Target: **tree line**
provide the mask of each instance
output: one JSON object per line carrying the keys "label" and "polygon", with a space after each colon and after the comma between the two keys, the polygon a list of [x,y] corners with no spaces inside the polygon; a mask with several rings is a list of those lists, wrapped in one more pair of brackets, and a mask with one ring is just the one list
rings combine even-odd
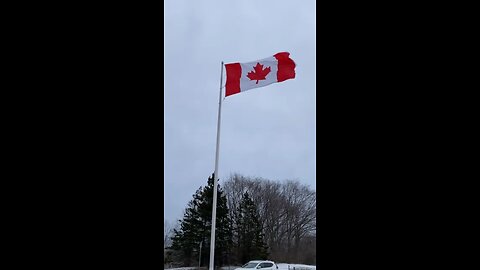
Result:
{"label": "tree line", "polygon": [[[316,192],[298,181],[290,180],[282,182],[233,174],[224,182],[223,187],[218,183],[217,190],[217,204],[215,250],[215,266],[232,265],[240,265],[250,260],[257,259],[268,259],[280,262],[311,264],[316,264]],[[209,266],[211,216],[213,196],[213,175],[208,178],[207,185],[198,189],[184,211],[183,219],[179,220],[174,229],[170,224],[165,223],[164,234],[165,262],[181,266]]]}

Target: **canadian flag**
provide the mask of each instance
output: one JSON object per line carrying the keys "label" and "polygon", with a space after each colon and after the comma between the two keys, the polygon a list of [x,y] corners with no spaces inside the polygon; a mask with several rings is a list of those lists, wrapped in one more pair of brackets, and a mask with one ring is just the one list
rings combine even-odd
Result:
{"label": "canadian flag", "polygon": [[251,89],[266,86],[273,83],[285,81],[286,80],[295,78],[295,63],[289,56],[289,52],[280,52],[271,57],[247,63],[233,63],[225,64],[226,72],[227,77],[225,87],[226,88],[225,97]]}

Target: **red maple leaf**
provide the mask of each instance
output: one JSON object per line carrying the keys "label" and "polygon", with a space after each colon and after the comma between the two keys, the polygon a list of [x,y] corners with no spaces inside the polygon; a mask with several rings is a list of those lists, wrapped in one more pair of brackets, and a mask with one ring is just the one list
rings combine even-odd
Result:
{"label": "red maple leaf", "polygon": [[252,71],[248,72],[247,77],[251,80],[256,80],[256,84],[258,84],[258,81],[261,80],[265,80],[266,75],[271,71],[270,67],[263,69],[263,65],[262,65],[257,62],[256,66],[252,67],[254,68],[254,71]]}

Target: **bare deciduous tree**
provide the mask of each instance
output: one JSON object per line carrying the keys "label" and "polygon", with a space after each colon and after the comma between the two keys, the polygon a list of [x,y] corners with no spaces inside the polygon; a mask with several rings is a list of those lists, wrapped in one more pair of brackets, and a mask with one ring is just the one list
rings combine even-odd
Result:
{"label": "bare deciduous tree", "polygon": [[164,248],[168,247],[171,243],[171,239],[174,227],[168,220],[164,220]]}
{"label": "bare deciduous tree", "polygon": [[283,182],[270,180],[259,178],[246,177],[238,174],[233,174],[225,183],[224,187],[227,197],[228,205],[233,221],[237,213],[233,210],[237,208],[242,196],[246,191],[250,194],[257,207],[266,242],[269,247],[270,258],[276,260],[287,260],[294,262],[303,263],[307,261],[311,261],[312,254],[304,252],[306,244],[311,246],[311,241],[316,229],[316,192],[303,185],[298,181],[288,180]]}

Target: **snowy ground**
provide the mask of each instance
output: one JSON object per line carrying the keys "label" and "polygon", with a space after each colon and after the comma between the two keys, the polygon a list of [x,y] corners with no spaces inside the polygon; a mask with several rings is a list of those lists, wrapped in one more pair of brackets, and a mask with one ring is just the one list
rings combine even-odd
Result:
{"label": "snowy ground", "polygon": [[[278,270],[316,270],[316,266],[300,264],[299,264],[278,263],[277,262],[278,268]],[[180,268],[165,268],[165,270],[198,270],[198,267],[182,267]],[[236,268],[242,267],[240,266],[226,266],[221,268],[221,270],[233,270]],[[201,270],[207,269],[206,267],[202,267]]]}

